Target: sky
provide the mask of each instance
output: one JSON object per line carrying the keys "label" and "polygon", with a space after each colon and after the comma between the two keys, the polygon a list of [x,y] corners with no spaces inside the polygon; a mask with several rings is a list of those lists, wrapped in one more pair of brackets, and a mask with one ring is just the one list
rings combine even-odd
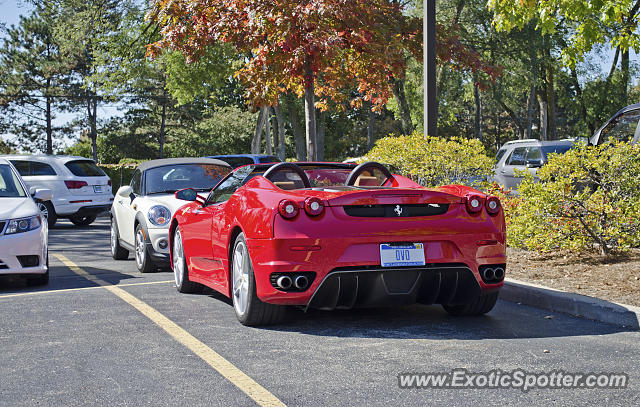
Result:
{"label": "sky", "polygon": [[[7,26],[18,24],[20,15],[27,14],[30,10],[28,2],[21,0],[0,0],[0,26],[4,25]],[[608,46],[604,46],[600,52],[593,52],[586,57],[586,59],[595,61],[596,66],[599,62],[602,76],[607,74],[612,62],[614,53]],[[121,114],[114,106],[104,106],[98,111],[99,117],[106,118],[112,117]],[[59,114],[56,120],[56,125],[60,125],[72,120],[76,116],[72,114]],[[632,51],[630,55],[631,61],[640,62],[640,57]],[[5,139],[11,139],[11,136],[5,134],[0,136]],[[3,33],[0,33],[0,38],[3,37]],[[638,83],[637,77],[634,82]],[[588,78],[580,78],[583,80]]]}

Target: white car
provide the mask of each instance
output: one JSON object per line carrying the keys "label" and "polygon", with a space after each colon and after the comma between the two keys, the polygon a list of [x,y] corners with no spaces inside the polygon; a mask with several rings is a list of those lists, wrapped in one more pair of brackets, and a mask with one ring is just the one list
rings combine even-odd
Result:
{"label": "white car", "polygon": [[33,198],[43,201],[49,200],[53,194],[47,189],[33,189],[29,192],[14,167],[7,160],[0,158],[0,275],[15,274],[26,276],[28,285],[43,285],[48,283],[49,279],[48,254],[48,229],[47,222],[43,222],[43,216]]}
{"label": "white car", "polygon": [[173,158],[148,161],[140,165],[134,172],[129,186],[123,186],[117,191],[111,210],[111,226],[110,241],[112,257],[117,260],[127,259],[130,251],[135,253],[136,267],[143,273],[155,271],[159,267],[169,267],[169,246],[168,232],[170,220],[177,209],[184,205],[186,201],[175,199],[175,191],[187,188],[193,188],[200,192],[207,193],[224,177],[231,172],[231,166],[221,160],[205,158]]}
{"label": "white car", "polygon": [[76,225],[83,226],[91,224],[96,218],[98,214],[109,210],[113,201],[111,181],[104,171],[97,166],[93,160],[82,157],[72,156],[37,155],[7,155],[2,157],[11,162],[21,175],[24,182],[28,187],[43,188],[50,189],[53,193],[53,199],[48,202],[39,203],[42,211],[48,219],[49,228],[53,226],[59,218],[67,218]]}

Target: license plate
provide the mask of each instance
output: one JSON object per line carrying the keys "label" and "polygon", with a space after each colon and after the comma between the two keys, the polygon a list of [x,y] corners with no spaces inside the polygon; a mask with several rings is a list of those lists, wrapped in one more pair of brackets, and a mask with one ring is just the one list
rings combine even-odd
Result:
{"label": "license plate", "polygon": [[380,247],[381,267],[414,266],[421,266],[425,265],[425,260],[424,247],[422,243],[414,243],[412,244],[397,245],[385,244],[381,244]]}
{"label": "license plate", "polygon": [[95,193],[102,193],[102,186],[100,185],[94,185],[93,188]]}

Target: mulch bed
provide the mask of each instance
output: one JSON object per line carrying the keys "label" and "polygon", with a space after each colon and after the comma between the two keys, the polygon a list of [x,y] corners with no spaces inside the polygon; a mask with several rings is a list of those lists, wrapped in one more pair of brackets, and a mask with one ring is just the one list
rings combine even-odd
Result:
{"label": "mulch bed", "polygon": [[627,253],[616,255],[606,259],[596,254],[574,254],[570,252],[559,252],[546,254],[513,248],[507,248],[507,277],[566,291],[599,298],[610,301],[631,305],[640,306],[640,249],[635,249]]}

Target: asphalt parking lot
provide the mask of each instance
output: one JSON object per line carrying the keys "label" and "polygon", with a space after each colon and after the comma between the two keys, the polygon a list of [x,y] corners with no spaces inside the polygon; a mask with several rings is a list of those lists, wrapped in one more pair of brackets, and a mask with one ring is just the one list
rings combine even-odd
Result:
{"label": "asphalt parking lot", "polygon": [[[19,279],[0,277],[0,406],[138,406],[191,405],[195,406],[302,405],[403,405],[412,406],[435,405],[640,405],[640,333],[604,324],[502,301],[487,316],[476,318],[449,317],[439,306],[415,306],[399,308],[304,313],[292,309],[286,324],[265,328],[246,328],[237,322],[230,302],[214,292],[194,295],[178,294],[174,287],[170,270],[140,275],[133,260],[112,261],[109,251],[109,227],[104,217],[89,227],[79,229],[62,220],[50,233],[51,283],[45,287],[29,288]],[[534,389],[527,392],[516,389],[400,389],[397,374],[407,372],[447,372],[460,367],[472,372],[524,370],[534,372],[561,370],[567,372],[624,372],[630,376],[627,389]]]}

